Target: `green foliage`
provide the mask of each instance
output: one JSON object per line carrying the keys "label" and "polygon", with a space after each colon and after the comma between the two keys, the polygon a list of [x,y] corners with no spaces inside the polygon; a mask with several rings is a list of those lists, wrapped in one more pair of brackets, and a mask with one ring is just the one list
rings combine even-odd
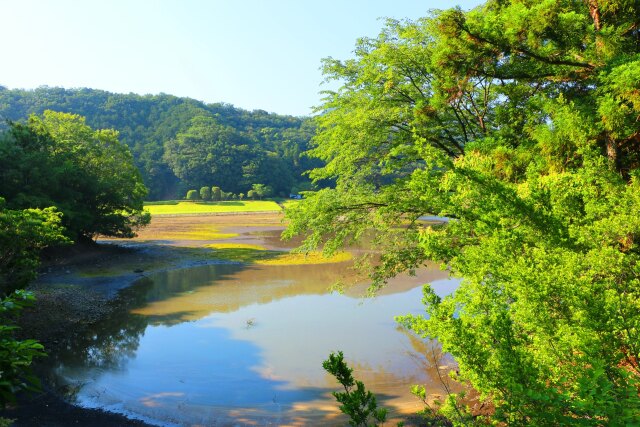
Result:
{"label": "green foliage", "polygon": [[218,201],[222,200],[222,192],[220,188],[220,187],[215,186],[211,188],[211,199],[214,201]]}
{"label": "green foliage", "polygon": [[262,184],[253,184],[251,188],[253,192],[254,196],[260,199],[270,196],[273,192],[272,188],[266,185]]}
{"label": "green foliage", "polygon": [[247,198],[256,200],[258,197],[257,192],[256,194],[255,190],[249,190],[247,193]]}
{"label": "green foliage", "polygon": [[18,211],[6,209],[5,201],[0,196],[0,295],[5,295],[17,289],[24,288],[35,277],[41,249],[51,245],[69,242],[63,234],[64,231],[60,224],[61,215],[55,208],[33,209]]}
{"label": "green foliage", "polygon": [[128,148],[119,142],[117,132],[110,130],[92,130],[80,116],[46,111],[42,117],[32,116],[26,124],[12,123],[9,130],[0,135],[0,177],[4,185],[0,189],[0,197],[5,197],[8,208],[15,209],[57,207],[62,214],[62,223],[71,238],[91,238],[98,234],[119,237],[133,237],[134,229],[147,223],[149,219],[142,210],[142,202],[146,191]]}
{"label": "green foliage", "polygon": [[197,200],[199,199],[199,195],[197,191],[195,190],[189,190],[186,195],[186,199],[189,200]]}
{"label": "green foliage", "polygon": [[46,356],[43,346],[33,339],[17,340],[14,335],[16,328],[13,324],[16,315],[23,308],[32,304],[34,300],[33,295],[24,291],[17,291],[10,295],[0,299],[0,407],[4,407],[9,403],[15,403],[15,394],[20,391],[37,391],[40,385],[37,377],[32,373],[30,366],[34,358]]}
{"label": "green foliage", "polygon": [[201,187],[200,189],[199,196],[200,194],[200,199],[205,200],[210,200],[211,198],[211,188],[207,186],[203,186],[205,187]]}
{"label": "green foliage", "polygon": [[[376,399],[372,392],[367,390],[362,382],[354,379],[352,375],[353,369],[349,368],[343,358],[343,354],[341,351],[336,354],[332,352],[327,360],[323,361],[323,368],[337,379],[337,380],[344,388],[345,392],[331,392],[337,401],[341,404],[340,409],[342,412],[350,417],[349,425],[355,426],[381,425],[386,421],[387,411],[385,408],[378,408]],[[374,424],[369,424],[370,419],[374,420]]]}
{"label": "green foliage", "polygon": [[[443,298],[426,288],[424,300],[427,316],[405,316],[398,320],[425,337],[437,338],[459,363],[460,379],[469,382],[495,409],[491,422],[513,425],[634,425],[640,417],[640,302],[640,132],[638,90],[638,3],[621,1],[593,2],[495,0],[466,13],[458,9],[438,11],[416,22],[388,21],[378,38],[359,40],[352,61],[325,60],[325,76],[342,84],[339,90],[327,93],[317,119],[318,130],[312,153],[327,164],[310,172],[314,180],[335,180],[335,188],[319,190],[285,212],[292,222],[285,235],[306,234],[305,250],[320,246],[330,253],[375,228],[374,244],[384,252],[373,274],[373,291],[396,273],[417,268],[429,260],[438,260],[463,281],[453,294]],[[446,226],[427,227],[418,219],[427,214],[452,218]]]}
{"label": "green foliage", "polygon": [[[41,115],[46,109],[83,115],[92,128],[118,129],[121,141],[129,147],[145,184],[149,189],[149,197],[154,200],[176,198],[190,188],[198,188],[211,182],[219,182],[223,188],[235,192],[248,190],[252,182],[262,182],[273,187],[278,192],[285,192],[301,178],[303,172],[319,162],[300,155],[308,146],[309,140],[314,131],[312,120],[269,113],[260,110],[246,111],[227,104],[207,104],[191,99],[162,94],[141,96],[133,94],[116,94],[97,90],[42,87],[34,90],[0,90],[0,116],[15,121],[25,120],[31,114]],[[178,134],[189,134],[194,120],[214,120],[216,129],[220,127],[246,147],[239,149],[232,145],[228,149],[192,146],[178,149],[170,143],[171,150],[166,150],[167,142],[178,139]],[[243,170],[234,184],[241,186],[240,191],[223,181],[217,181],[209,176],[209,180],[199,181],[202,175],[225,174],[224,170],[206,171],[199,168],[191,175],[183,166],[192,161],[196,163],[205,162],[210,154],[215,165],[224,165],[227,161],[242,166]],[[227,155],[238,156],[228,160]]]}

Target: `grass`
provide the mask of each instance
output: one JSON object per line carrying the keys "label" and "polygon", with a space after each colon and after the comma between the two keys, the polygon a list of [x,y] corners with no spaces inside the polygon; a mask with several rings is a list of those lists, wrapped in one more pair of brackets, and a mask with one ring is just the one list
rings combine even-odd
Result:
{"label": "grass", "polygon": [[276,203],[272,201],[230,201],[216,202],[170,201],[165,202],[157,202],[145,203],[145,210],[149,211],[152,215],[173,215],[188,214],[221,213],[248,212],[277,212],[281,211],[281,207]]}
{"label": "grass", "polygon": [[331,257],[325,257],[319,252],[313,252],[306,254],[266,250],[263,246],[239,243],[217,243],[204,246],[214,250],[213,254],[214,258],[230,261],[271,266],[278,265],[306,265],[323,264],[344,262],[352,259],[352,255],[347,252],[340,252]]}
{"label": "grass", "polygon": [[274,257],[268,259],[264,259],[256,261],[257,264],[266,265],[302,265],[323,264],[344,262],[352,259],[352,254],[347,252],[341,252],[329,257],[325,257],[319,252],[311,252],[306,254],[298,253],[282,253]]}
{"label": "grass", "polygon": [[213,250],[213,258],[229,261],[245,263],[249,264],[258,262],[263,259],[272,257],[281,252],[279,252],[266,250],[263,246],[239,243],[216,243],[206,245],[204,246]]}
{"label": "grass", "polygon": [[201,240],[205,241],[210,240],[219,240],[233,238],[238,236],[238,233],[221,233],[217,227],[207,224],[198,224],[190,225],[186,224],[172,229],[166,229],[156,230],[147,233],[142,236],[140,240],[173,240],[177,241],[184,240],[192,240],[196,241]]}

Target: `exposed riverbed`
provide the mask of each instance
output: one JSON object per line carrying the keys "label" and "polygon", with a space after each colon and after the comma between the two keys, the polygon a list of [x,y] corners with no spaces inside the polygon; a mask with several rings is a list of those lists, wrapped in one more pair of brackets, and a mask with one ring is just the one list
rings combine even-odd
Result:
{"label": "exposed riverbed", "polygon": [[[328,287],[337,281],[349,281],[355,277],[350,261],[289,265],[285,262],[241,263],[233,261],[240,253],[242,261],[256,249],[288,249],[277,238],[282,228],[277,215],[244,215],[238,218],[222,217],[174,218],[157,220],[115,258],[56,267],[45,273],[36,287],[46,293],[67,287],[117,305],[63,344],[56,346],[45,366],[51,383],[80,406],[114,411],[160,425],[342,425],[346,422],[330,392],[339,388],[335,380],[322,370],[321,364],[331,351],[342,350],[359,378],[379,396],[380,403],[390,409],[393,418],[399,419],[421,408],[420,403],[408,392],[411,384],[423,384],[436,394],[441,387],[435,366],[452,363],[448,358],[439,356],[437,344],[423,341],[397,326],[393,319],[395,315],[421,312],[421,285],[429,281],[441,295],[452,291],[457,284],[434,266],[419,270],[416,276],[397,277],[376,299],[361,299],[362,285],[342,295],[330,292]],[[222,248],[232,248],[231,257]],[[104,242],[111,246],[122,242]],[[264,255],[253,258],[264,261]]]}

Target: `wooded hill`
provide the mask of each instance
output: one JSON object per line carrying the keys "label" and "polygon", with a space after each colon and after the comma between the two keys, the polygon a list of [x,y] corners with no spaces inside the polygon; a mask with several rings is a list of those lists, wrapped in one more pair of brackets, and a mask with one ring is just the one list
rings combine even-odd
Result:
{"label": "wooded hill", "polygon": [[187,189],[205,186],[216,186],[233,193],[247,192],[253,184],[264,184],[272,188],[275,194],[285,195],[307,180],[300,173],[318,165],[318,161],[300,157],[314,132],[310,118],[279,115],[260,110],[248,111],[223,103],[207,104],[197,100],[164,94],[154,95],[118,94],[86,88],[74,89],[43,87],[32,90],[8,89],[0,86],[0,129],[6,128],[6,120],[22,121],[32,114],[42,114],[46,109],[76,114],[86,117],[86,124],[95,129],[114,129],[119,131],[119,139],[129,147],[149,192],[148,199],[153,200],[183,197]]}

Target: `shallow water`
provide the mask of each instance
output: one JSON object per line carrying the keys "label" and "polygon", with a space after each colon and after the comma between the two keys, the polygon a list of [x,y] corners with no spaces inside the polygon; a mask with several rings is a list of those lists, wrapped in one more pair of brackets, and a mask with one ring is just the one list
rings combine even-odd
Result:
{"label": "shallow water", "polygon": [[[399,277],[376,299],[363,299],[354,295],[338,295],[327,290],[329,285],[352,274],[347,263],[329,265],[275,266],[209,265],[151,275],[123,292],[126,307],[59,357],[55,374],[76,391],[75,398],[83,406],[104,408],[165,425],[321,425],[345,423],[330,392],[339,389],[335,379],[324,372],[321,365],[331,351],[342,350],[351,366],[355,367],[354,375],[377,394],[382,403],[396,413],[410,413],[421,408],[419,402],[409,394],[410,384],[424,384],[432,390],[438,390],[437,373],[427,355],[438,352],[436,344],[422,341],[397,326],[393,319],[396,314],[421,313],[421,285],[430,281],[437,293],[446,294],[453,290],[457,283],[446,279],[446,273],[432,269],[423,269],[414,277]],[[445,358],[435,363],[451,363]]]}

